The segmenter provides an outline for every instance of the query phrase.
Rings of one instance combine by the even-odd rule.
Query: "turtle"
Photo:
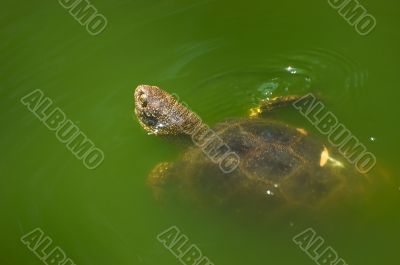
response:
[[[176,162],[160,162],[149,173],[148,182],[157,198],[174,197],[207,205],[231,207],[235,209],[260,209],[289,206],[316,208],[341,198],[364,191],[366,183],[365,177],[349,167],[335,155],[335,151],[327,147],[319,138],[312,135],[304,129],[296,127],[271,117],[276,108],[289,106],[302,97],[294,95],[277,97],[267,100],[261,100],[258,106],[250,109],[249,117],[227,118],[211,128],[204,123],[199,116],[184,103],[180,102],[177,97],[156,86],[146,85],[138,85],[134,93],[134,110],[139,123],[148,134],[169,139],[184,139],[187,146]]]

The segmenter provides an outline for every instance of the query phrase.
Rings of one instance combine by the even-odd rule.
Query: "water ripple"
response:
[[[341,102],[354,100],[362,90],[368,75],[367,71],[363,70],[358,64],[345,56],[333,51],[322,49],[314,49],[303,51],[296,51],[278,55],[273,58],[251,65],[232,68],[227,67],[222,71],[213,74],[199,82],[197,87],[193,89],[193,96],[202,98],[204,102],[202,107],[206,109],[212,106],[215,114],[233,115],[246,110],[250,107],[257,105],[260,99],[267,99],[272,96],[296,94],[301,95],[311,92],[328,101],[340,100]]]

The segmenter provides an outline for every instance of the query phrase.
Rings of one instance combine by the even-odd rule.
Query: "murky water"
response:
[[[397,88],[400,36],[397,28],[399,3],[392,1],[375,2],[368,0],[360,2],[377,20],[377,27],[368,36],[361,36],[325,1],[242,2],[222,1],[116,1],[92,0],[92,4],[108,19],[106,30],[97,36],[92,36],[56,1],[11,1],[4,3],[0,12],[1,58],[0,73],[1,145],[2,149],[0,197],[2,237],[0,252],[0,264],[42,264],[39,258],[20,241],[20,237],[38,227],[54,241],[47,252],[58,246],[77,264],[181,264],[179,260],[157,239],[157,235],[174,225],[216,265],[231,264],[314,264],[313,260],[292,241],[293,237],[310,227],[349,264],[398,264],[400,181],[398,166],[399,130],[397,112],[399,93]],[[334,210],[325,209],[324,216],[302,212],[286,217],[263,220],[207,209],[156,202],[146,182],[147,174],[158,162],[175,160],[181,152],[180,147],[144,132],[133,115],[133,89],[140,83],[156,85],[176,94],[209,125],[230,117],[243,117],[260,100],[271,96],[314,93],[326,106],[377,158],[377,164],[368,176],[372,186],[365,203],[343,205]],[[48,127],[21,103],[21,98],[38,88],[47,97],[104,153],[104,162],[95,169],[89,170]],[[278,111],[276,117],[306,128],[319,137],[326,140],[306,119],[293,109]]]

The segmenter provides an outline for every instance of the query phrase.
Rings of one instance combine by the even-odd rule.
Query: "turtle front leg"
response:
[[[250,118],[262,117],[263,115],[272,113],[274,110],[279,108],[286,107],[292,104],[296,101],[301,98],[301,96],[295,95],[290,95],[286,96],[279,96],[268,99],[266,99],[260,100],[259,106],[250,109],[249,114]]]
[[[158,164],[151,170],[151,171],[148,177],[147,182],[148,184],[151,188],[154,196],[156,200],[165,200],[166,193],[166,189],[168,185],[171,180],[171,168],[172,170],[174,164],[170,162],[162,162]]]
[[[303,96],[293,95],[290,95],[286,96],[279,96],[268,99],[265,99],[261,100],[258,107],[251,108],[250,111],[249,116],[252,117],[260,117],[266,114],[272,113],[274,110],[279,108],[286,107],[292,104],[302,97]]]

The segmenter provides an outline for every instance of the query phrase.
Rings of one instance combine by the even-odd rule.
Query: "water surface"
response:
[[[0,260],[1,264],[42,264],[40,260],[20,242],[20,237],[38,226],[78,264],[177,264],[181,263],[156,239],[157,234],[174,224],[191,239],[214,264],[313,264],[312,260],[292,242],[292,237],[310,226],[349,264],[398,264],[400,181],[398,170],[398,70],[400,36],[397,28],[399,3],[392,1],[375,2],[367,0],[361,2],[377,20],[377,28],[367,36],[361,36],[325,1],[266,1],[244,2],[220,1],[91,1],[110,23],[102,34],[93,37],[56,1],[17,1],[4,2],[0,14],[0,56],[0,103],[2,125],[0,145],[2,149],[0,197],[2,237]],[[285,218],[278,220],[253,220],[243,217],[234,218],[228,214],[183,206],[161,204],[155,201],[146,182],[147,174],[158,162],[176,160],[181,150],[172,144],[145,133],[134,118],[132,97],[134,88],[141,83],[157,85],[178,95],[210,125],[229,117],[245,116],[260,99],[276,95],[316,93],[326,105],[377,158],[377,165],[370,175],[378,184],[371,191],[369,203],[353,207],[346,205],[328,218],[317,218],[300,213],[297,218]],[[94,170],[87,169],[19,100],[34,89],[41,89],[105,154],[104,162]],[[312,130],[312,126],[294,110],[281,113],[285,118]]]

